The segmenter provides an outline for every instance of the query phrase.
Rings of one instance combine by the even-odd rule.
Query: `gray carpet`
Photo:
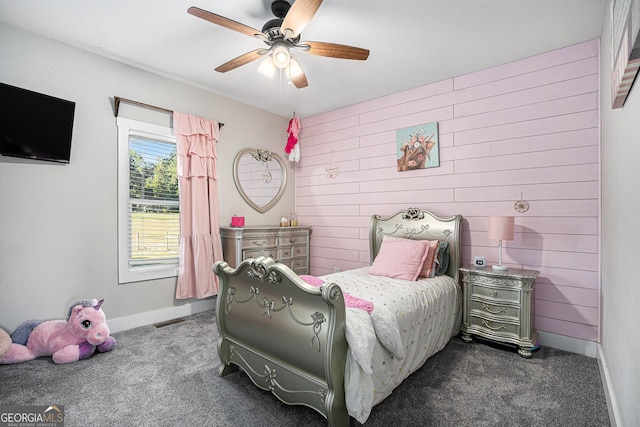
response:
[[[0,366],[0,405],[65,405],[65,426],[325,426],[325,419],[309,408],[286,406],[269,393],[259,389],[240,371],[222,378],[217,375],[219,363],[215,346],[217,335],[214,313],[210,311],[188,317],[181,322],[161,327],[148,326],[114,334],[117,340],[116,348],[111,353],[97,354],[86,360],[66,365],[55,365],[49,357],[19,364]],[[597,360],[543,346],[527,361],[511,350],[480,343],[465,344],[456,336],[444,349],[408,378],[384,401],[375,408],[365,426],[610,426]],[[351,426],[361,425],[352,419]]]

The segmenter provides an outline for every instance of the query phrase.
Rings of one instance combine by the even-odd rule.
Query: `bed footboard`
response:
[[[269,258],[261,258],[244,260],[235,270],[223,261],[216,262],[212,270],[220,279],[220,288],[217,298],[216,318],[220,337],[217,344],[218,352],[222,363],[219,373],[222,377],[240,367],[259,388],[270,391],[284,403],[292,405],[304,405],[313,408],[327,418],[330,426],[349,426],[349,418],[345,405],[344,384],[344,375],[347,346],[345,335],[345,306],[342,292],[336,284],[325,284],[320,289],[307,284],[289,268]]]

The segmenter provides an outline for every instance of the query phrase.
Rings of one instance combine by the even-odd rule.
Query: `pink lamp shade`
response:
[[[502,240],[514,240],[514,217],[494,216],[490,216],[488,224],[488,238],[490,239],[499,240],[499,263],[492,266],[492,269],[498,271],[507,271],[508,267],[502,264]]]
[[[496,240],[514,240],[514,217],[496,216],[490,216],[488,224],[488,238]]]

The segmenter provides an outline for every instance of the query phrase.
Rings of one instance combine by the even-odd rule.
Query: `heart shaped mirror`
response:
[[[278,202],[284,193],[286,182],[286,166],[283,159],[279,155],[264,150],[247,148],[240,151],[235,158],[233,168],[235,186],[242,197],[252,208],[261,213],[266,212]]]

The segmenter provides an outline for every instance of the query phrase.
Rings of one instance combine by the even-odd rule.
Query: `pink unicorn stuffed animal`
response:
[[[115,345],[115,339],[110,334],[105,315],[101,308],[103,300],[81,300],[71,306],[66,320],[38,321],[28,321],[21,324],[11,336],[12,342],[5,354],[0,354],[0,364],[11,364],[31,360],[43,356],[52,356],[54,363],[69,363],[88,358],[96,351],[101,352],[111,351]]]
[[[4,330],[0,329],[0,360],[1,360],[10,347],[12,342],[10,336]]]

